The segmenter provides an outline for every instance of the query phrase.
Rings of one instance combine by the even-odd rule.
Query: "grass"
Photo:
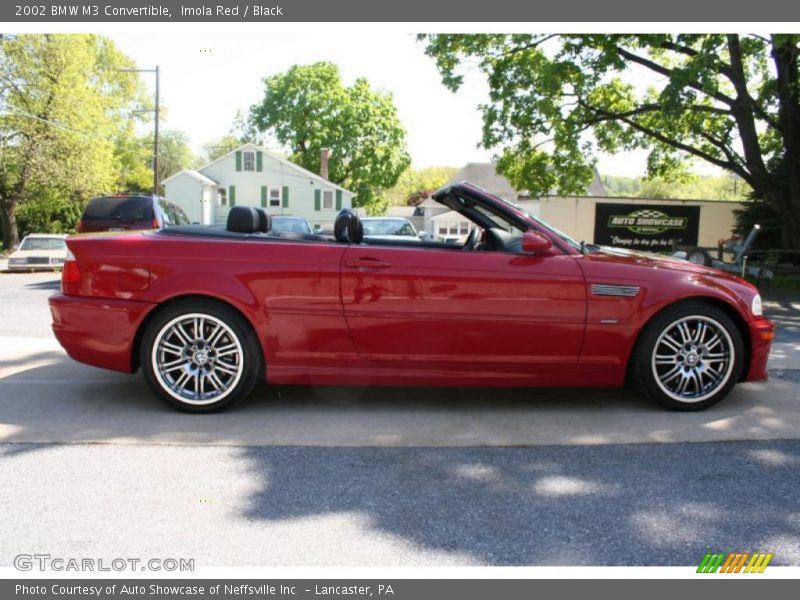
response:
[[[771,287],[794,290],[800,290],[800,277],[788,275],[777,275],[768,283]]]

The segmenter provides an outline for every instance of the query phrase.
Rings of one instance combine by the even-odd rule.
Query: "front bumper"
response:
[[[57,339],[70,357],[77,361],[102,368],[129,373],[134,372],[132,356],[133,342],[139,326],[145,316],[155,305],[147,302],[112,299],[104,299],[56,294],[48,299],[53,319],[52,329]]]
[[[7,266],[7,270],[12,271],[51,271],[63,269],[63,264],[33,264],[21,263],[13,264],[9,263]]]
[[[748,323],[750,335],[750,344],[751,348],[750,357],[750,363],[744,381],[761,381],[767,379],[767,364],[774,334],[774,325],[771,321],[761,318]]]

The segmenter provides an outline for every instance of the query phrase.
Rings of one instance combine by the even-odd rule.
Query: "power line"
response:
[[[105,142],[113,143],[113,139],[105,138],[92,133],[76,129],[61,123],[44,118],[37,115],[16,109],[6,107],[6,111],[11,114],[28,118],[44,123],[56,128],[73,133],[76,133],[85,137]]]

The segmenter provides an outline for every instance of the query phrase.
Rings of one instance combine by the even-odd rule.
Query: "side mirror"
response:
[[[551,240],[538,232],[532,231],[523,232],[522,243],[523,252],[535,254],[549,254],[553,244]]]

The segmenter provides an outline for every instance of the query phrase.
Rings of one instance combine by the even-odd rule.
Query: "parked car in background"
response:
[[[151,388],[170,405],[195,413],[220,409],[247,395],[261,377],[276,385],[365,385],[587,387],[621,386],[631,378],[648,398],[677,410],[702,410],[723,398],[738,382],[764,380],[774,327],[764,316],[757,288],[732,274],[669,258],[579,243],[530,215],[466,182],[438,190],[431,198],[470,221],[472,231],[462,245],[402,237],[368,238],[357,214],[346,207],[335,219],[334,236],[273,234],[266,211],[245,206],[231,207],[225,229],[194,225],[112,236],[71,236],[62,278],[62,292],[49,298],[55,335],[72,359],[129,374],[141,367]]]
[[[176,205],[151,194],[134,193],[102,196],[91,199],[87,204],[77,227],[79,233],[111,231],[158,229],[165,227],[189,224],[190,222],[184,211]]]
[[[23,239],[17,251],[11,254],[8,261],[8,270],[49,270],[62,268],[67,254],[66,235],[52,234],[30,234]]]
[[[307,219],[301,217],[287,216],[274,216],[272,219],[272,223],[271,232],[276,233],[289,233],[312,234],[313,232],[312,228]]]
[[[384,239],[401,238],[409,240],[414,239],[419,240],[419,234],[411,223],[406,218],[398,217],[365,217],[360,219],[364,232],[365,237],[373,239]]]

